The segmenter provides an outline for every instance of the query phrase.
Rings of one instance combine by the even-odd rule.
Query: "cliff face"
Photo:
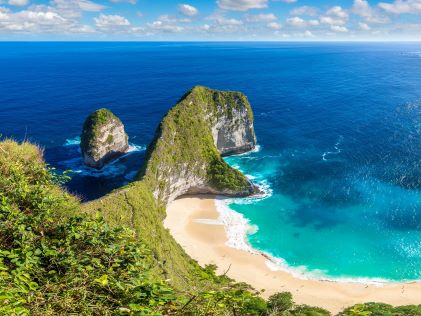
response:
[[[188,193],[205,193],[220,194],[230,196],[246,196],[258,192],[257,188],[240,172],[232,168],[224,162],[220,155],[239,153],[254,149],[256,142],[253,126],[253,117],[251,108],[246,97],[238,92],[228,92],[213,90],[203,87],[195,87],[182,98],[167,114],[162,121],[156,133],[155,139],[149,147],[145,166],[139,177],[147,182],[155,197],[166,204],[179,196]]]
[[[89,166],[95,168],[100,169],[108,162],[116,158],[125,153],[128,149],[128,137],[124,130],[124,126],[120,120],[110,111],[106,109],[99,109],[91,114],[85,121],[81,137],[81,147],[84,163]]]
[[[211,126],[214,143],[218,150],[222,156],[243,153],[254,149],[256,145],[256,138],[254,130],[252,111],[247,99],[244,95],[238,92],[228,92],[229,96],[234,99],[226,99],[227,93],[225,93],[225,98],[219,91],[214,94],[218,96],[216,101],[217,108],[216,113],[212,114],[216,116]]]
[[[162,222],[165,216],[165,207],[168,202],[185,193],[210,193],[234,196],[246,196],[256,193],[257,189],[242,173],[230,167],[221,157],[221,153],[240,152],[253,148],[255,143],[252,112],[246,97],[242,93],[217,91],[201,87],[195,87],[185,95],[167,114],[160,123],[153,141],[148,148],[144,168],[139,172],[138,180],[97,200],[84,204],[81,211],[94,215],[100,213],[110,224],[122,224],[134,228],[137,234],[153,251],[154,259],[164,263],[158,266],[163,269],[165,279],[171,279],[172,285],[182,291],[191,291],[192,282],[195,288],[203,279],[197,280],[197,263],[190,259],[163,226]]]

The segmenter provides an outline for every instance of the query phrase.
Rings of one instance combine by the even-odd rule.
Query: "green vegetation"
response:
[[[358,304],[354,306],[348,308],[338,315],[341,316],[417,316],[421,315],[421,305],[412,305],[395,307],[387,304],[379,303],[366,303],[364,304]]]
[[[217,191],[221,191],[226,194],[237,195],[248,195],[254,190],[243,174],[235,170],[225,163],[214,144],[211,127],[222,115],[232,116],[233,109],[244,107],[252,122],[253,116],[252,111],[247,99],[244,95],[238,92],[228,92],[213,90],[200,86],[194,88],[183,97],[167,114],[163,119],[156,133],[155,139],[149,147],[144,168],[138,177],[147,182],[154,193],[157,193],[158,198],[165,203],[171,191],[171,183],[169,179],[178,178],[180,174],[193,178],[201,178],[205,184]]]
[[[95,145],[97,141],[101,127],[113,120],[121,123],[120,119],[116,116],[109,110],[104,108],[102,108],[90,114],[84,123],[81,138],[81,148],[83,152],[87,151]],[[107,141],[108,144],[112,143],[113,139],[111,134],[111,140],[108,136]]]
[[[215,91],[197,86],[181,100],[164,118],[148,151],[146,164],[136,181],[97,200],[83,204],[63,189],[62,185],[67,179],[66,174],[58,175],[43,162],[41,149],[28,143],[18,143],[8,140],[0,142],[0,315],[116,315],[259,316],[323,316],[331,314],[320,308],[294,304],[290,293],[285,292],[272,295],[267,302],[260,297],[260,293],[243,283],[236,283],[225,275],[216,276],[216,266],[201,267],[185,253],[162,224],[165,214],[165,206],[172,189],[171,179],[181,177],[201,177],[210,187],[232,194],[250,193],[251,185],[241,173],[228,166],[222,159],[214,145],[208,121],[216,119],[224,111],[231,111],[233,107],[249,106],[246,98],[242,94]],[[421,315],[421,306],[393,307],[388,305],[371,303],[355,306],[344,311],[342,316],[361,315]],[[102,109],[91,115],[86,124],[100,124],[110,118],[110,111]]]

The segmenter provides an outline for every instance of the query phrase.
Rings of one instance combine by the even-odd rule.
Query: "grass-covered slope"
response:
[[[229,194],[243,195],[253,193],[254,187],[245,176],[225,163],[217,149],[212,138],[211,125],[220,115],[221,108],[228,113],[238,106],[237,98],[245,98],[242,94],[234,92],[223,92],[196,86],[178,102],[163,119],[157,131],[155,139],[149,147],[145,165],[138,180],[97,200],[83,205],[83,211],[90,214],[100,213],[111,225],[124,225],[134,229],[139,238],[153,251],[157,265],[156,271],[164,278],[171,280],[171,284],[180,291],[194,292],[209,285],[203,275],[203,271],[196,262],[192,260],[176,242],[162,224],[165,214],[165,207],[168,200],[192,189],[202,192],[221,192]],[[250,107],[248,113],[252,116]]]

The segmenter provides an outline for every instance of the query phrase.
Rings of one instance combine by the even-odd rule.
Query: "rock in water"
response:
[[[81,139],[81,147],[84,163],[89,166],[95,168],[100,169],[107,163],[127,152],[128,148],[128,137],[124,130],[124,126],[120,119],[107,109],[103,108],[96,111],[89,115],[84,124]]]
[[[139,179],[145,181],[157,199],[166,204],[181,195],[202,193],[220,194],[228,196],[247,196],[260,193],[259,189],[254,185],[239,171],[232,168],[222,159],[222,155],[236,154],[245,152],[255,148],[256,140],[253,124],[253,115],[251,107],[245,95],[239,92],[213,90],[202,86],[197,86],[185,94],[179,101],[165,116],[161,122],[154,139],[148,148],[145,165],[139,174]]]

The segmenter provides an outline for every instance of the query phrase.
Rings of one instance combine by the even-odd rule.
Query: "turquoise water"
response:
[[[226,159],[267,189],[268,197],[258,200],[245,199],[232,201],[230,207],[245,216],[258,230],[247,237],[252,246],[282,259],[291,268],[307,277],[352,278],[369,278],[393,280],[421,279],[421,43],[115,43],[70,43],[0,43],[0,134],[21,140],[28,139],[45,147],[45,155],[48,162],[60,170],[73,169],[72,181],[66,186],[85,200],[94,199],[133,180],[143,161],[146,147],[151,140],[162,117],[188,89],[195,85],[203,85],[218,89],[243,91],[248,97],[255,113],[255,125],[260,151]],[[78,144],[83,121],[90,112],[101,107],[108,107],[123,120],[133,146],[132,152],[100,171],[83,167]]]
[[[341,157],[341,153],[336,153],[332,159],[323,159],[323,153],[314,149],[286,150],[275,153],[261,148],[260,152],[226,158],[228,163],[244,172],[267,192],[265,197],[253,199],[230,199],[226,202],[231,209],[243,215],[253,227],[248,231],[247,240],[252,247],[279,259],[278,264],[280,269],[286,269],[299,277],[308,278],[383,282],[390,281],[416,280],[421,278],[420,192],[406,189],[400,186],[384,182],[370,175],[370,170],[348,170],[340,178],[334,175],[331,169],[347,165],[346,157]],[[300,180],[300,173],[309,163],[312,167]],[[323,179],[318,179],[318,174],[324,170]],[[283,192],[282,185],[293,187]],[[342,146],[346,146],[345,140]]]

